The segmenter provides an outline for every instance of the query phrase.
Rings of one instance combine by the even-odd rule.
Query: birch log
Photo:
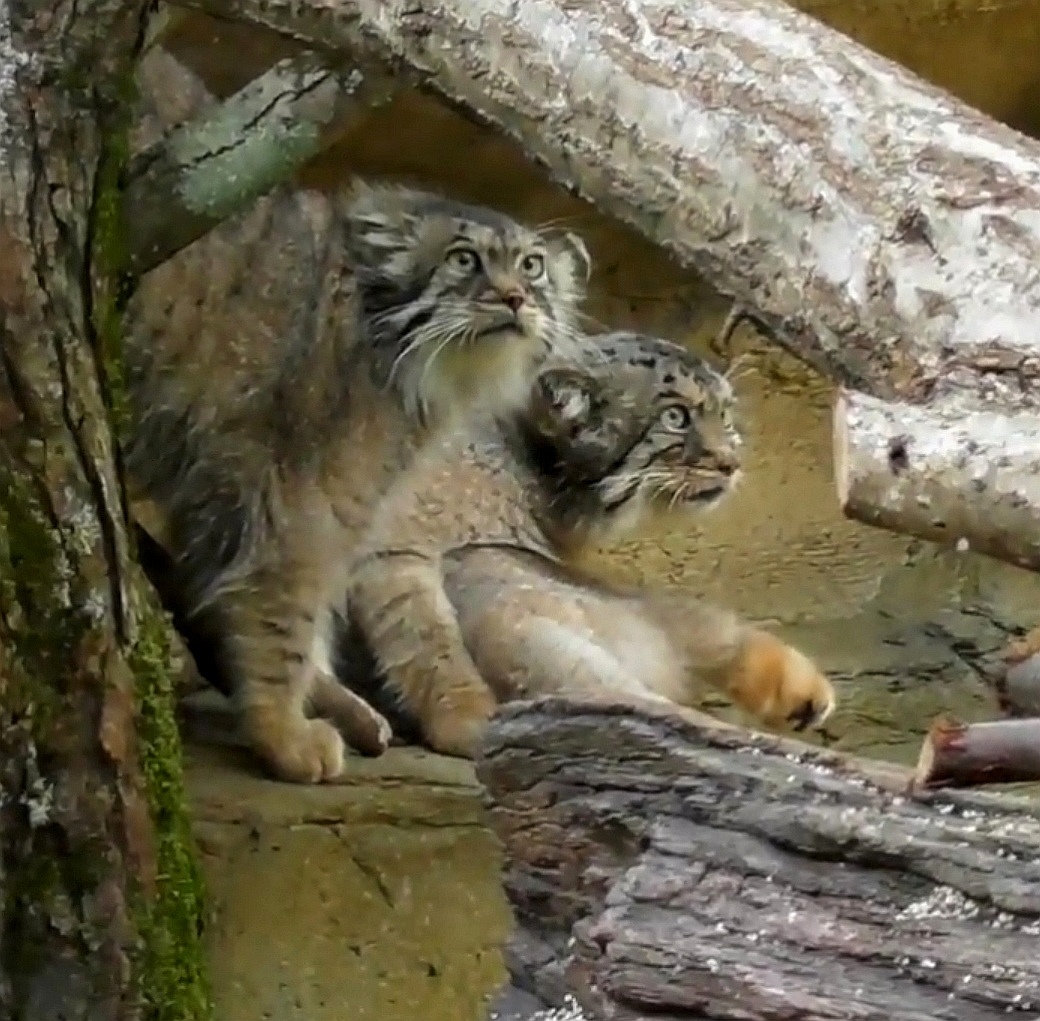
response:
[[[320,0],[187,0],[186,6],[280,30],[320,49],[368,53],[412,70],[414,77],[518,140],[567,186],[663,246],[755,313],[792,348],[836,378],[879,396],[927,397],[937,386],[1025,393],[1040,375],[1040,146],[779,0],[644,0],[609,4],[548,0]]]
[[[558,1007],[572,993],[589,1021],[648,1019],[738,1021],[991,1021],[1006,1017],[1036,1018],[1040,1004],[1040,811],[1026,800],[934,791],[909,797],[876,772],[826,752],[728,728],[711,728],[661,713],[545,700],[506,707],[493,722],[477,772],[488,792],[491,822],[505,849],[505,883],[518,923],[506,957],[515,985]]]
[[[882,400],[849,390],[838,396],[834,414],[834,469],[840,503],[845,513],[868,523],[994,556],[1032,570],[1040,570],[1040,412],[1002,411],[999,405],[981,409],[956,395],[917,406]]]

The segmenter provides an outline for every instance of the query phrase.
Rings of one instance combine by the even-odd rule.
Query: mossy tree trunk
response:
[[[0,1017],[14,1021],[104,1021],[141,1018],[191,1021],[209,1014],[199,955],[200,890],[182,803],[179,752],[169,698],[169,634],[133,562],[114,426],[120,417],[118,189],[130,89],[148,15],[147,0],[8,0],[0,5],[0,594]]]

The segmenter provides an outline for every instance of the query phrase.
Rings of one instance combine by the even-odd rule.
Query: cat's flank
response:
[[[506,408],[526,399],[532,376],[543,358],[580,344],[574,322],[589,267],[584,248],[573,235],[528,229],[503,214],[402,187],[361,184],[331,201],[317,194],[282,191],[200,241],[205,259],[189,251],[145,277],[132,310],[128,357],[133,423],[127,463],[137,490],[163,513],[183,619],[222,637],[221,643],[246,738],[277,777],[312,783],[337,776],[344,766],[344,742],[328,715],[365,751],[382,751],[390,737],[387,726],[350,692],[329,683],[332,620],[346,586],[348,561],[376,501],[429,436],[483,403]]]
[[[641,525],[653,514],[714,507],[732,488],[740,475],[740,437],[732,421],[733,394],[728,381],[700,358],[669,342],[634,334],[613,334],[568,363],[543,367],[527,404],[446,438],[423,453],[382,500],[352,576],[351,611],[388,684],[436,751],[473,756],[496,703],[521,696],[613,690],[693,705],[712,685],[769,727],[798,729],[821,723],[835,707],[831,683],[804,654],[726,610],[706,603],[679,589],[623,589],[586,576],[567,561],[588,542]]]

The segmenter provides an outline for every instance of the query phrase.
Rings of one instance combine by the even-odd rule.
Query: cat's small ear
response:
[[[566,260],[570,274],[574,281],[583,284],[587,284],[591,276],[592,268],[592,260],[586,244],[580,236],[572,232],[566,231],[552,230],[545,237],[558,256]]]
[[[567,366],[557,366],[544,369],[535,379],[532,403],[536,425],[547,435],[570,431],[588,422],[592,411],[596,387],[594,378],[579,369]]]

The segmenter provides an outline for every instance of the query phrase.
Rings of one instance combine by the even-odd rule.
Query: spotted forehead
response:
[[[494,210],[476,206],[470,206],[445,200],[431,203],[427,211],[429,216],[440,221],[449,234],[485,251],[503,254],[513,253],[539,243],[541,239],[536,231]]]
[[[635,334],[615,334],[606,336],[600,344],[600,350],[612,364],[620,364],[645,375],[654,391],[678,393],[693,404],[710,406],[721,409],[732,404],[734,396],[730,382],[701,358],[677,344],[658,338]]]

